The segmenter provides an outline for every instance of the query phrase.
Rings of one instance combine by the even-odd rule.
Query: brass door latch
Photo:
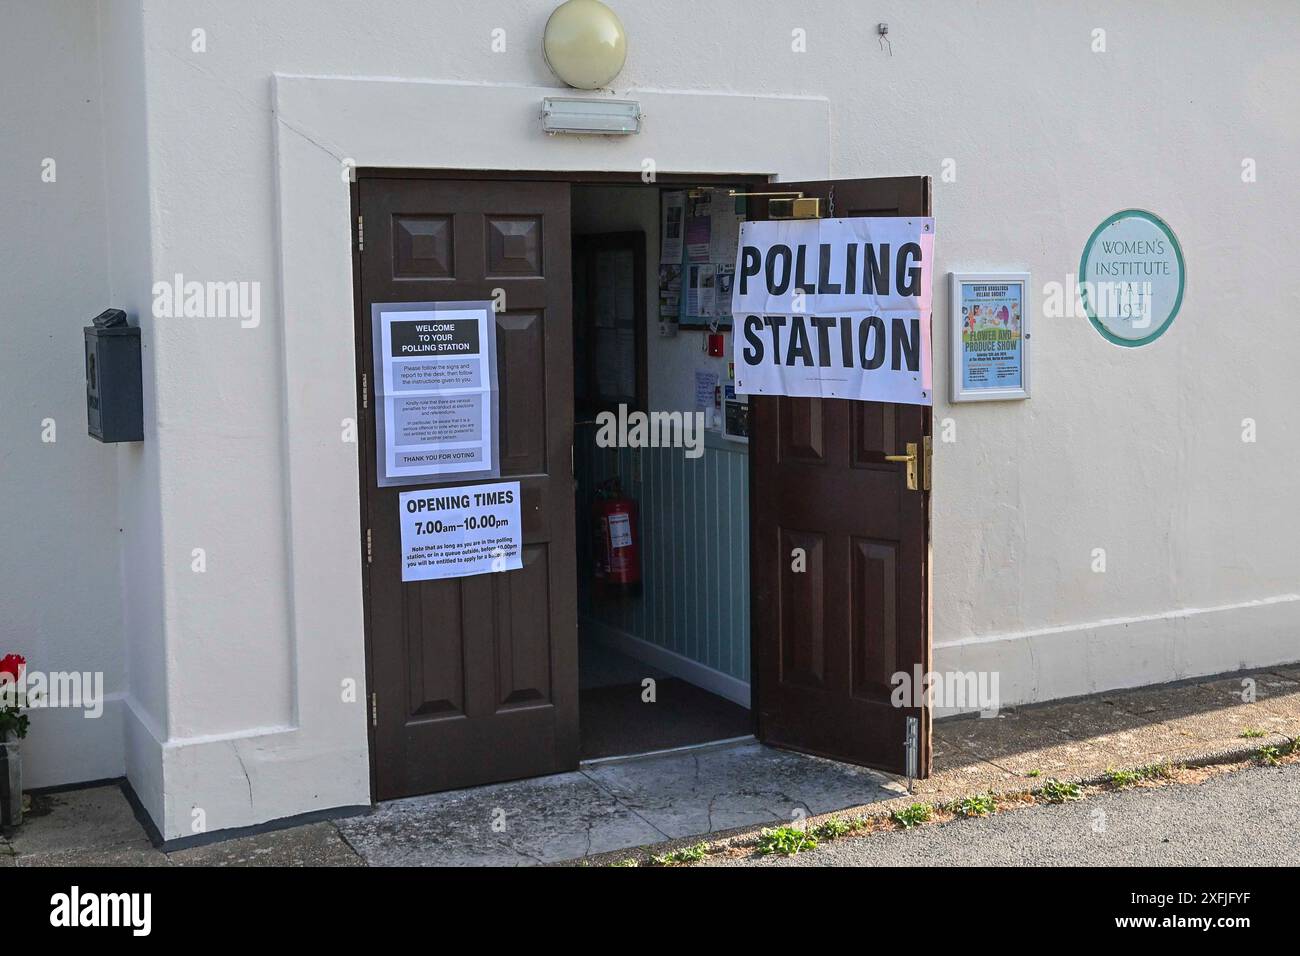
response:
[[[920,453],[918,453],[918,443],[910,443],[906,444],[906,454],[898,455],[884,455],[885,461],[906,463],[906,479],[908,489],[929,491],[931,487],[932,455],[932,438],[926,435],[922,440]]]

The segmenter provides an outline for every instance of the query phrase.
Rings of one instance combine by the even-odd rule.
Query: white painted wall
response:
[[[1036,285],[1074,273],[1087,235],[1108,214],[1135,205],[1160,213],[1179,235],[1187,262],[1188,288],[1175,326],[1150,348],[1123,351],[1104,342],[1083,319],[1035,321],[1034,399],[1020,404],[936,405],[935,420],[954,419],[958,441],[937,446],[933,523],[935,665],[999,668],[1005,704],[1300,658],[1300,513],[1292,505],[1300,456],[1292,377],[1300,356],[1290,259],[1300,244],[1300,198],[1290,172],[1300,140],[1300,104],[1293,79],[1300,10],[1283,0],[1246,7],[1209,2],[1065,5],[937,0],[895,6],[612,0],[630,33],[630,58],[617,86],[646,106],[645,132],[634,140],[550,140],[536,132],[535,102],[555,83],[541,59],[540,34],[553,0],[383,3],[148,0],[103,4],[105,44],[120,54],[141,37],[143,78],[115,54],[103,86],[125,94],[107,137],[111,294],[142,309],[153,276],[261,282],[263,322],[250,330],[231,320],[146,320],[147,440],[139,451],[116,451],[125,539],[123,572],[137,790],[155,785],[161,796],[146,800],[168,836],[188,835],[195,806],[211,830],[366,798],[363,714],[336,701],[340,679],[361,674],[354,448],[339,443],[339,423],[352,409],[351,314],[346,198],[338,160],[407,166],[635,170],[649,156],[665,171],[772,172],[784,177],[934,175],[940,276],[950,269],[1031,270]],[[35,325],[23,325],[19,378],[73,420],[80,407],[80,370],[61,367]],[[28,304],[65,296],[66,341],[104,291],[103,262],[28,291]],[[36,445],[17,455],[24,516],[41,513],[61,480],[97,485],[94,469],[50,470]],[[51,550],[44,574],[18,566],[17,620],[35,621],[32,585],[75,564],[55,535],[25,530],[19,540]],[[42,263],[69,264],[69,224],[29,211]],[[27,116],[21,126],[81,142],[71,100]],[[92,561],[99,597],[114,570],[105,533]],[[946,383],[945,314],[936,314],[935,370]],[[276,81],[274,73],[422,82]],[[95,509],[62,525],[107,528],[105,512]],[[1240,442],[1242,418],[1257,419],[1259,442]],[[892,56],[878,45],[875,23],[889,21]],[[194,547],[207,549],[207,574],[189,570]],[[1089,570],[1095,547],[1107,548],[1108,573]],[[1244,157],[1258,162],[1259,182],[1240,182]],[[807,30],[807,53],[790,52],[793,29]],[[491,30],[506,29],[507,52],[491,53]],[[15,422],[19,434],[36,434],[31,407]],[[1091,52],[1093,28],[1107,30],[1107,53]],[[206,30],[207,53],[191,52],[192,30]],[[6,185],[27,167],[4,156]],[[76,216],[103,205],[88,188]],[[956,160],[956,182],[939,179],[947,158]]]
[[[80,710],[35,710],[23,750],[26,785],[36,787],[123,774],[122,711],[125,675],[121,599],[120,527],[116,509],[118,448],[99,444],[87,435],[81,328],[113,302],[108,275],[102,109],[96,3],[74,0],[28,3],[6,0],[0,12],[0,285],[5,300],[0,335],[0,656],[12,652],[27,657],[29,671],[100,672],[108,699],[102,718],[88,720]],[[42,181],[43,161],[54,160],[54,182]],[[54,424],[53,443],[41,440],[47,419]]]
[[[170,411],[158,403],[159,370],[156,326],[152,313],[151,288],[155,277],[153,220],[166,207],[156,202],[150,186],[150,128],[146,82],[147,61],[157,54],[146,54],[142,5],[136,0],[99,0],[98,9],[103,109],[103,172],[108,208],[108,264],[111,299],[142,328],[142,364],[145,442],[117,446],[118,521],[121,527],[121,583],[122,619],[128,687],[122,704],[126,775],[155,822],[163,819],[164,748],[168,737],[168,655],[164,613],[164,545],[176,547],[163,536],[168,517],[160,506],[164,473],[174,460]]]

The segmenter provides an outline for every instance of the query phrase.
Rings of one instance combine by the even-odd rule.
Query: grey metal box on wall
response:
[[[126,314],[120,310],[108,310],[94,319],[94,325],[84,328],[88,435],[104,443],[143,441],[143,415],[140,328],[126,325]]]

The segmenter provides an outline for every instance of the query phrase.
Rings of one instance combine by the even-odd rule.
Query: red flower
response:
[[[0,660],[0,682],[7,678],[16,683],[19,679],[21,669],[25,666],[26,662],[25,658],[19,655],[13,654],[9,654]]]

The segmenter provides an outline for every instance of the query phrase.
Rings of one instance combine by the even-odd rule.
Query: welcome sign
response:
[[[732,298],[734,356],[737,393],[847,399],[925,405],[932,405],[931,314],[934,235],[933,218],[860,218],[747,222],[742,225]]]
[[[498,391],[493,303],[489,301],[372,303],[372,328],[376,392],[376,429],[377,485],[388,486],[418,483],[449,474],[461,478],[494,477],[500,473],[497,458]]]

